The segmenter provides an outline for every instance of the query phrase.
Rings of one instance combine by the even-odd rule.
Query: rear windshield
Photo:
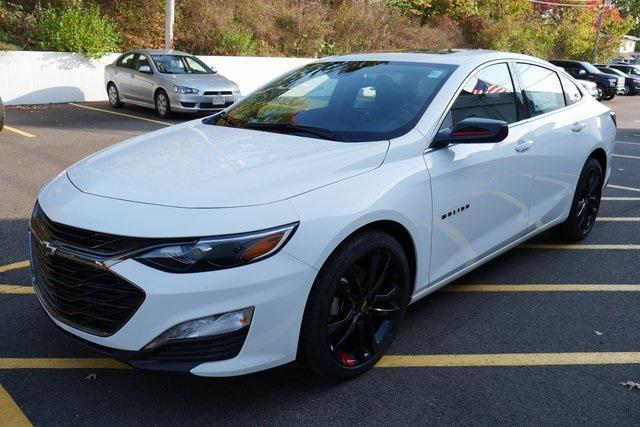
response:
[[[168,54],[153,54],[151,56],[158,71],[165,74],[210,74],[215,73],[209,67],[196,57],[192,56]]]
[[[412,128],[456,67],[452,65],[442,64],[376,61],[342,61],[313,63],[291,72],[260,89],[222,113],[206,120],[205,123],[222,126],[231,126],[275,132],[295,134],[341,141],[357,141],[390,139],[402,135]]]

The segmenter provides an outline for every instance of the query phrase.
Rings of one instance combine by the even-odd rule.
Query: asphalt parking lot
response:
[[[640,391],[621,385],[629,381],[640,383],[640,223],[640,97],[619,97],[608,103],[617,113],[619,129],[612,174],[601,208],[599,221],[588,239],[575,245],[565,245],[546,234],[496,259],[439,292],[411,306],[395,344],[376,369],[348,383],[328,383],[293,365],[239,378],[208,379],[185,375],[136,371],[94,353],[57,332],[38,305],[29,285],[26,232],[28,219],[39,188],[72,163],[113,143],[193,117],[160,120],[151,111],[129,107],[115,111],[105,103],[65,104],[7,109],[7,126],[0,136],[0,424],[68,425],[213,424],[534,424],[637,425],[640,412]]]

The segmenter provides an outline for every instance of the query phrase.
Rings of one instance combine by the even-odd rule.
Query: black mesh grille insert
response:
[[[32,232],[31,251],[32,267],[34,274],[34,287],[42,303],[50,314],[59,321],[89,333],[102,336],[112,335],[122,327],[133,315],[145,299],[145,295],[143,291],[119,276],[95,264],[75,260],[58,253],[46,253],[42,241],[61,243],[66,243],[81,250],[85,248],[82,244],[91,249],[107,247],[112,250],[130,247],[123,244],[128,238],[111,239],[115,237],[53,223],[47,219],[37,205],[31,223]]]

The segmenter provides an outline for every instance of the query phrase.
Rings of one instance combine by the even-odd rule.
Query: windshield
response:
[[[595,67],[595,66],[590,63],[586,62],[581,62],[581,65],[590,73],[594,73],[596,74],[601,72]]]
[[[598,67],[598,68],[601,72],[609,74],[613,74],[617,75],[624,76],[624,73],[619,70],[611,68],[602,67]]]
[[[166,74],[210,74],[215,73],[209,67],[196,57],[192,56],[169,54],[155,54],[151,56],[159,72]]]
[[[208,124],[256,129],[342,141],[384,140],[399,136],[410,130],[456,67],[451,65],[422,63],[366,61],[316,62],[293,71],[260,89],[222,113],[204,121]]]

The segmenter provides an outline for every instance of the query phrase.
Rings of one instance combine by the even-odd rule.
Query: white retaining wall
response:
[[[0,96],[6,105],[55,103],[64,102],[99,101],[107,99],[103,74],[104,66],[114,61],[120,54],[109,54],[99,60],[88,60],[81,54],[54,52],[10,51],[0,52]],[[204,62],[217,69],[219,73],[234,81],[238,84],[243,95],[247,94],[272,79],[292,69],[312,61],[313,59],[301,58],[249,57],[213,56],[199,56]]]

